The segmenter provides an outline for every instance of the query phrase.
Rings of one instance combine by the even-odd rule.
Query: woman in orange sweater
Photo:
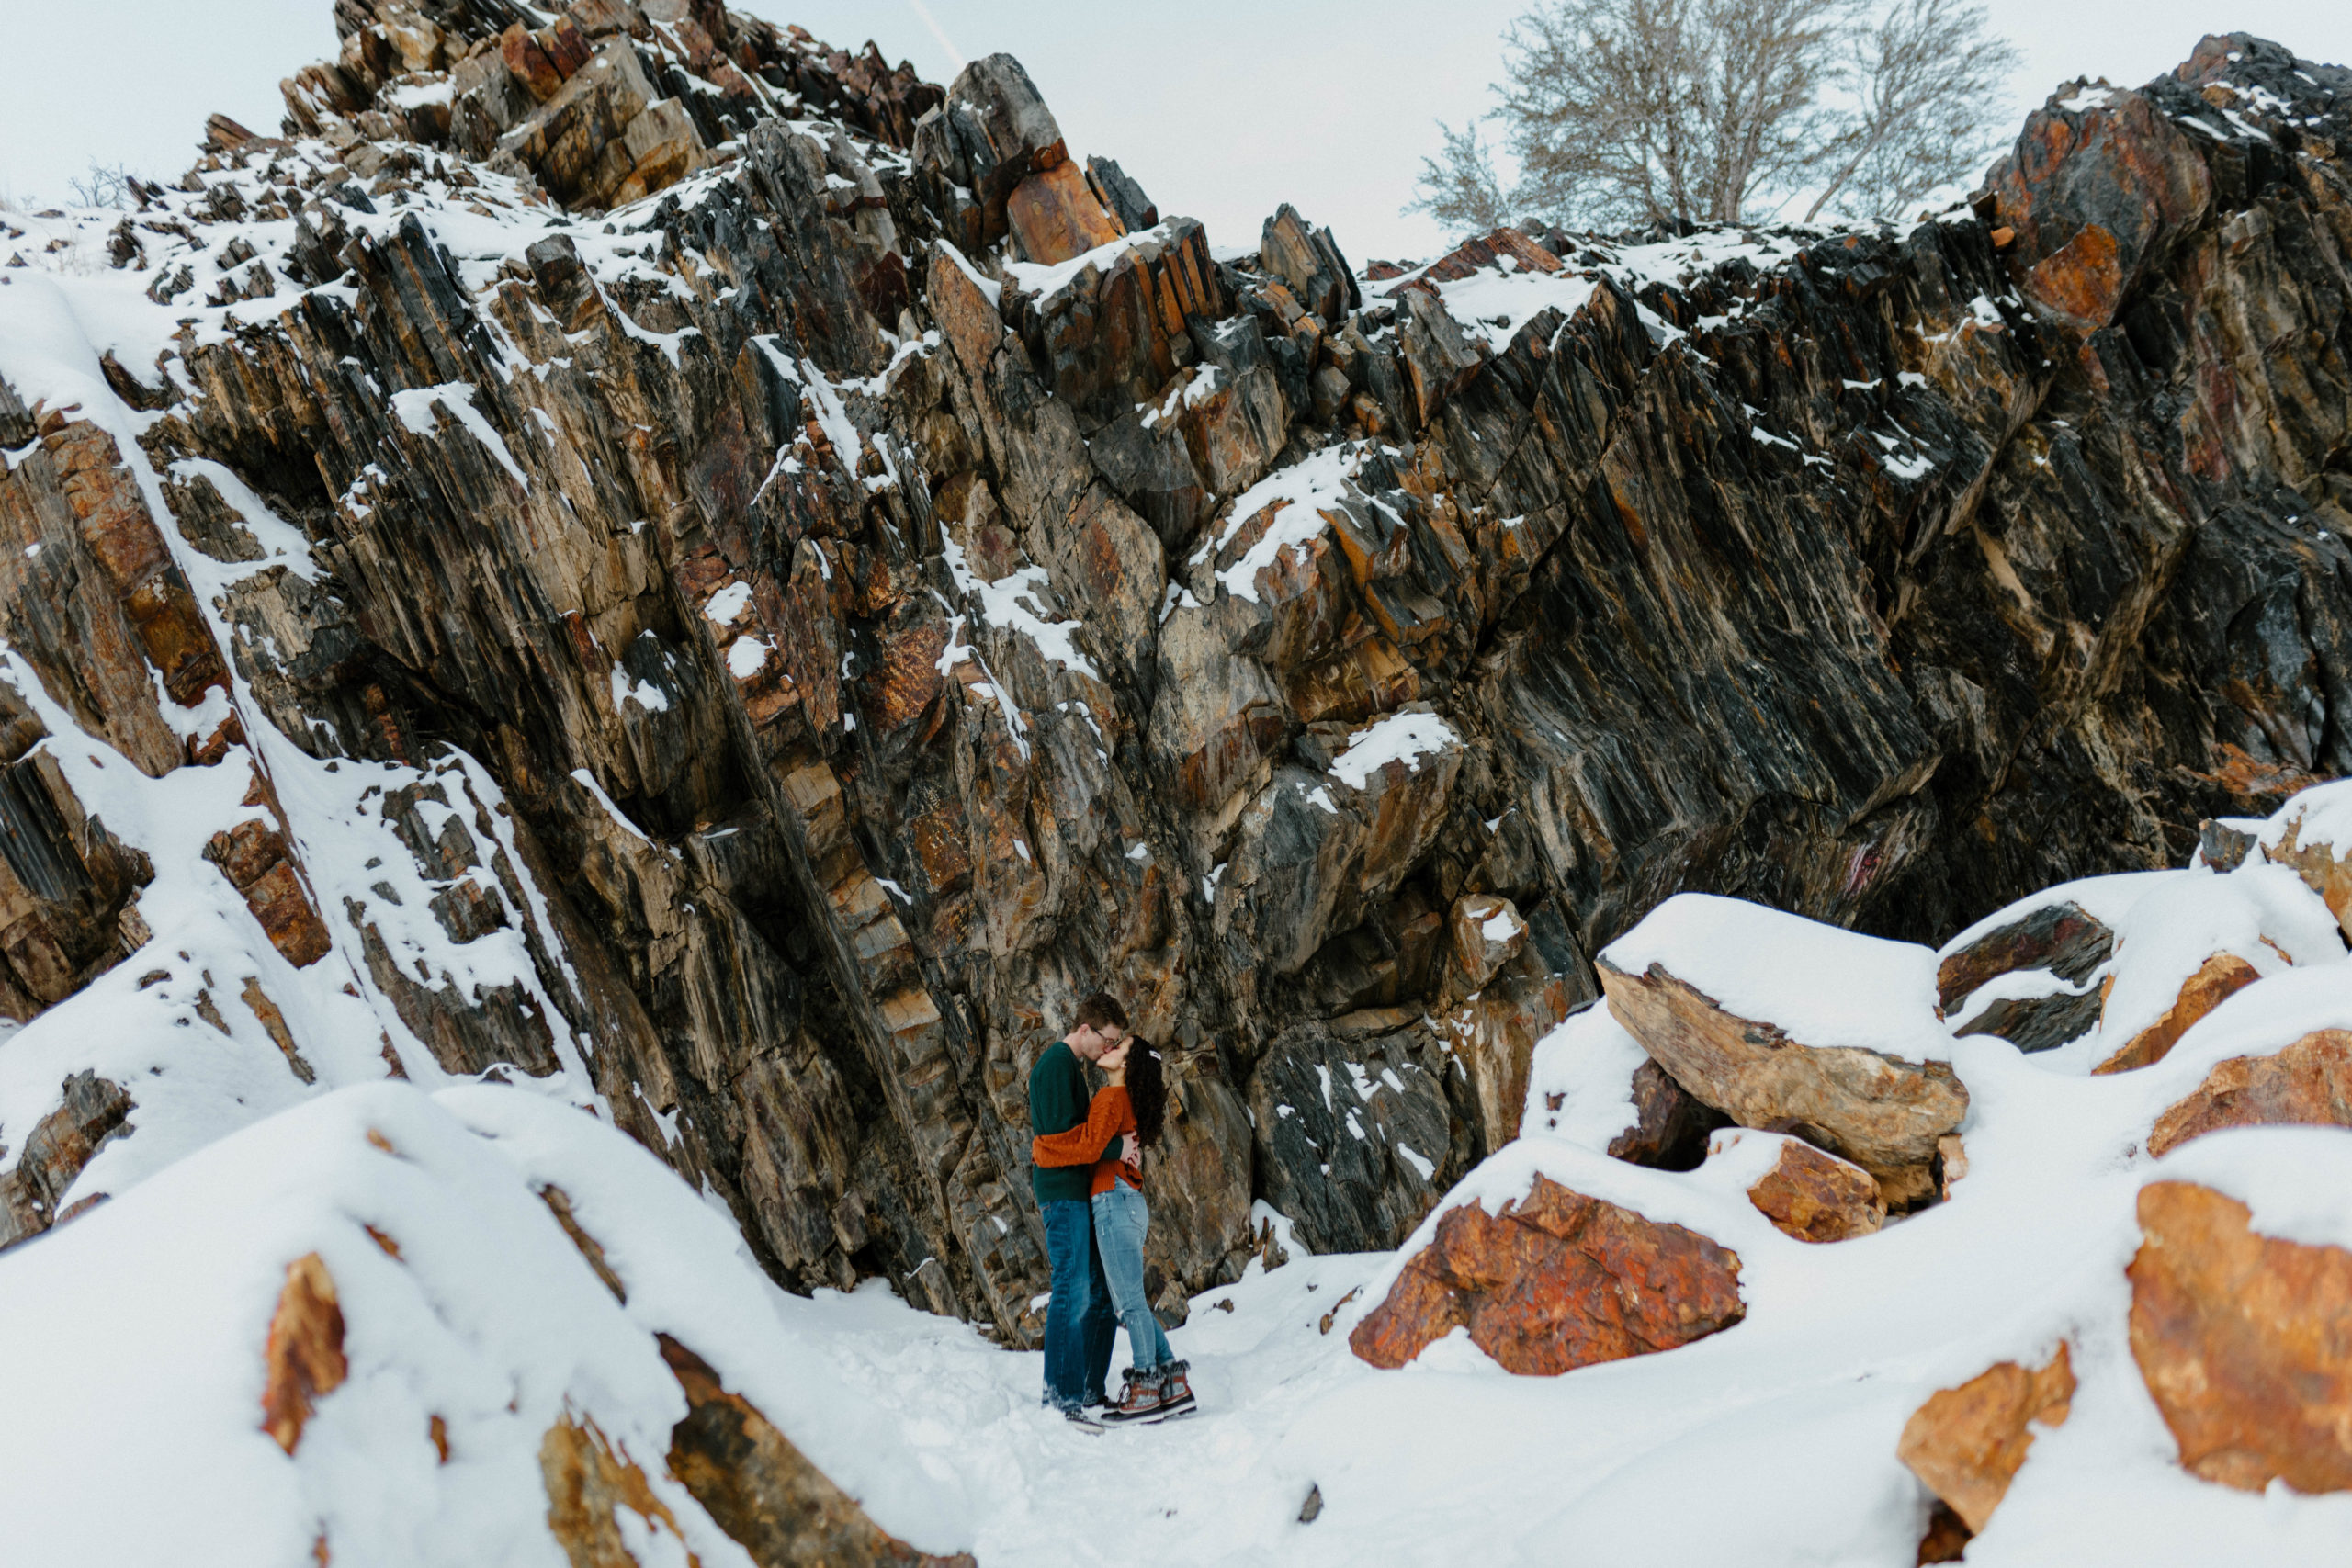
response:
[[[1162,1057],[1156,1050],[1131,1036],[1099,1060],[1107,1083],[1093,1098],[1086,1122],[1067,1132],[1033,1137],[1033,1161],[1046,1168],[1092,1164],[1091,1199],[1098,1253],[1117,1315],[1126,1327],[1133,1360],[1118,1404],[1103,1416],[1105,1425],[1149,1423],[1189,1413],[1195,1407],[1185,1362],[1176,1359],[1148,1301],[1144,1281],[1144,1246],[1149,1213],[1140,1188],[1143,1151],[1157,1145],[1163,1131],[1166,1096]]]

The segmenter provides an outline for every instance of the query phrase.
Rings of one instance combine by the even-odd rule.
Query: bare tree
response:
[[[105,165],[92,159],[85,175],[68,179],[68,189],[74,203],[81,207],[123,209],[131,205],[133,175],[124,164]]]
[[[1481,139],[1475,122],[1459,130],[1439,122],[1443,146],[1438,158],[1425,158],[1418,184],[1421,194],[1405,207],[1405,212],[1427,212],[1451,231],[1488,231],[1508,222],[1510,198],[1504,192],[1490,153]]]
[[[1904,0],[1849,36],[1846,71],[1857,101],[1838,164],[1804,216],[1809,222],[1836,197],[1859,215],[1883,219],[1896,217],[1936,187],[1967,177],[1988,152],[1988,130],[2004,104],[2003,84],[2018,64],[2018,54],[2007,41],[1985,34],[1983,10],[1954,0]]]
[[[1834,202],[1862,216],[1883,216],[1964,173],[1980,155],[2013,51],[1985,33],[1983,9],[1961,0],[1895,0],[1881,14],[1860,0],[1551,0],[1515,20],[1506,36],[1505,77],[1494,112],[1521,178],[1508,193],[1477,131],[1441,126],[1444,151],[1424,164],[1414,205],[1455,231],[1491,227],[1504,210],[1534,211],[1584,225],[1729,223],[1748,220],[1759,204],[1817,191],[1809,217]]]

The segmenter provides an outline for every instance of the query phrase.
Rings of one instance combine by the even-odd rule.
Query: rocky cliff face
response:
[[[1030,1037],[1105,987],[1176,1064],[1174,1146],[1152,1174],[1154,1286],[1167,1305],[1240,1270],[1263,1197],[1322,1250],[1395,1246],[1460,1172],[1515,1133],[1533,1040],[1597,991],[1589,955],[1676,889],[1735,892],[1867,931],[1933,941],[2045,882],[2184,859],[2199,825],[2352,768],[2351,465],[2352,74],[2233,36],[2141,91],[2069,87],[2036,114],[1975,206],[1901,231],[1602,237],[1501,231],[1419,270],[1354,269],[1333,235],[1285,207],[1257,235],[1209,236],[1099,158],[1080,165],[1018,63],[993,56],[942,89],[700,0],[582,0],[553,23],[503,0],[337,0],[342,56],[289,79],[282,138],[215,118],[198,167],[109,230],[64,215],[0,243],[86,265],[0,274],[0,598],[6,607],[0,1012],[31,1026],[0,1046],[7,1236],[41,1230],[107,1139],[119,1186],[223,1124],[370,1076],[526,1079],[613,1120],[731,1213],[770,1273],[796,1289],[879,1274],[911,1300],[1027,1340],[1046,1277],[1022,1112]]]

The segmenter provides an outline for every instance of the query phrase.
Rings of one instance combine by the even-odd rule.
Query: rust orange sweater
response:
[[[1066,1132],[1033,1136],[1032,1162],[1044,1168],[1093,1165],[1090,1197],[1109,1191],[1116,1179],[1135,1187],[1135,1179],[1117,1156],[1114,1146],[1123,1134],[1134,1132],[1136,1125],[1126,1089],[1116,1085],[1103,1088],[1093,1097],[1085,1123]]]

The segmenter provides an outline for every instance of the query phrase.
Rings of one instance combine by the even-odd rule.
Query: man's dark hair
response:
[[[1079,1005],[1076,1016],[1077,1025],[1100,1031],[1107,1026],[1114,1026],[1125,1031],[1128,1026],[1127,1017],[1121,1004],[1106,992],[1097,991],[1085,998]]]

